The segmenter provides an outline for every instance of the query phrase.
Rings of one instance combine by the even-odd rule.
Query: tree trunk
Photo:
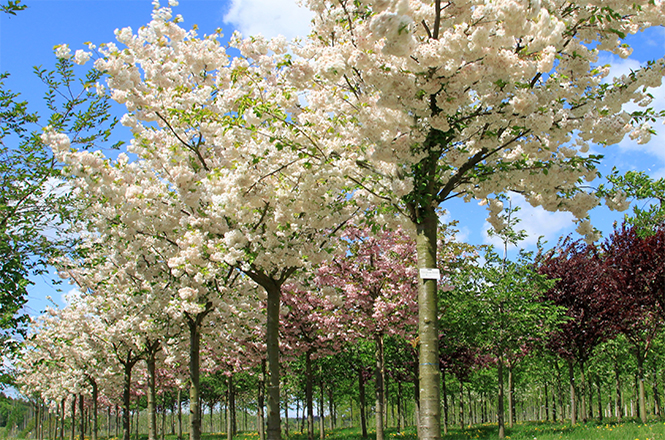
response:
[[[619,367],[618,362],[615,358],[614,364],[615,363],[614,367],[615,379],[615,414],[619,423],[622,419],[623,411],[622,406],[621,389],[621,385]]]
[[[549,421],[549,404],[548,389],[547,382],[545,382],[544,385],[544,399],[545,419],[548,423]]]
[[[404,426],[403,410],[402,391],[401,380],[397,380],[397,413],[398,411],[397,420],[397,432],[401,432]]]
[[[84,398],[83,394],[79,394],[79,439],[84,439],[85,437],[85,426],[84,405]]]
[[[156,353],[149,347],[146,358],[146,361],[148,373],[148,385],[147,402],[148,424],[148,440],[157,440],[156,429]]]
[[[504,406],[504,394],[503,371],[503,358],[499,356],[497,364],[498,388],[497,415],[498,428],[499,438],[504,440],[505,436]]]
[[[508,420],[509,428],[513,428],[515,421],[516,413],[515,415],[514,398],[514,387],[513,368],[512,363],[510,360],[508,363],[508,392],[509,390],[508,399]]]
[[[421,429],[420,414],[420,391],[419,370],[419,366],[415,366],[417,362],[414,362],[415,369],[413,376],[414,388],[414,416],[417,434],[417,438],[420,438]]]
[[[574,372],[574,365],[572,361],[568,361],[569,374],[570,390],[570,406],[571,424],[574,425],[577,423],[577,411],[576,404],[577,406],[576,396],[576,392]]]
[[[61,402],[61,421],[60,436],[60,440],[64,440],[65,432],[65,420],[66,412],[65,414],[66,408],[66,398],[63,398]]]
[[[258,399],[257,416],[258,432],[260,440],[265,440],[264,419],[264,398],[266,367],[266,362],[264,358],[261,362],[261,374],[259,379],[258,388]]]
[[[376,426],[376,440],[384,440],[384,414],[385,410],[384,403],[384,388],[383,373],[384,368],[383,361],[384,357],[383,348],[383,337],[380,335],[375,335],[375,343],[376,347],[375,356],[375,383],[376,405],[376,412],[375,416]]]
[[[366,408],[365,391],[365,383],[362,368],[358,368],[359,388],[360,417],[361,423],[361,428],[362,438],[367,438],[368,433],[367,432]]]
[[[96,381],[92,378],[90,378],[89,381],[91,385],[92,391],[92,425],[91,436],[92,440],[98,440],[98,389]]]
[[[464,413],[464,393],[463,382],[460,378],[459,383],[459,419],[460,429],[464,429],[465,424]]]
[[[446,383],[446,379],[445,370],[441,371],[441,383],[442,383],[441,387],[443,399],[443,430],[444,436],[448,434],[449,415],[448,412],[448,400]]]
[[[308,350],[305,355],[306,373],[306,388],[305,392],[306,396],[307,420],[308,440],[314,440],[314,420],[313,397],[313,376],[311,360],[311,350]]]
[[[195,318],[188,317],[187,321],[190,334],[190,348],[189,352],[190,356],[189,368],[190,378],[190,398],[189,403],[190,421],[190,429],[189,436],[190,440],[201,440],[201,420],[200,397],[200,324],[203,319],[199,319],[200,314]]]
[[[269,379],[267,389],[267,440],[280,440],[281,436],[280,421],[280,399],[279,395],[280,383],[279,356],[279,315],[281,288],[279,284],[275,283],[271,283],[263,286],[267,293],[267,316],[266,337],[268,372]]]
[[[183,440],[183,435],[182,414],[182,390],[179,386],[177,394],[178,404],[178,440]]]
[[[579,362],[581,376],[580,377],[579,396],[580,394],[580,404],[581,408],[580,409],[582,421],[586,423],[588,419],[587,406],[586,398],[587,394],[586,391],[587,383],[586,385],[585,367],[585,363],[582,361]],[[592,405],[589,403],[589,407]]]
[[[603,420],[602,406],[601,391],[602,393],[601,382],[601,378],[599,373],[596,377],[597,392],[598,402],[598,417],[599,421]]]
[[[420,421],[419,440],[439,440],[441,436],[440,421],[441,416],[440,399],[439,356],[438,351],[439,339],[438,328],[437,285],[437,279],[421,279],[419,283],[419,334],[420,342],[419,357],[420,403]],[[421,221],[416,224],[417,234],[416,242],[417,250],[418,268],[437,268],[437,230],[439,220],[434,207],[432,203],[428,206],[421,207]]]
[[[655,370],[653,372],[653,379],[652,388],[654,399],[654,415],[661,416],[662,411],[660,395],[658,385],[658,377]]]
[[[284,399],[284,407],[285,429],[284,434],[285,432],[285,437],[288,438],[289,436],[289,407],[288,394],[285,390]]]
[[[324,391],[323,374],[321,366],[319,369],[319,386],[320,390],[319,411],[319,424],[320,429],[319,434],[320,440],[325,440],[325,429],[324,406]]]
[[[639,416],[643,424],[647,422],[646,405],[646,398],[644,382],[644,362],[645,358],[644,354],[640,348],[636,347],[637,375],[638,386],[639,400],[638,399],[639,407]]]

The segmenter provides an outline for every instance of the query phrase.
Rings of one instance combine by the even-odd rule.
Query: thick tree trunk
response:
[[[360,410],[361,430],[362,438],[367,438],[367,428],[366,411],[365,388],[365,382],[363,374],[362,368],[358,368],[359,388],[359,396]]]
[[[307,418],[308,440],[314,440],[314,419],[313,396],[313,376],[311,356],[311,350],[308,350],[305,355],[306,381],[305,390]]]
[[[498,430],[499,438],[504,440],[505,436],[504,406],[504,394],[503,371],[503,358],[499,356],[497,364],[498,388],[497,414]]]
[[[568,361],[569,376],[570,390],[570,406],[571,424],[574,425],[577,423],[577,407],[576,390],[574,372],[574,365],[572,361]]]
[[[419,357],[420,403],[420,421],[419,440],[439,440],[441,436],[440,421],[441,416],[440,399],[439,357],[438,349],[439,345],[437,295],[437,279],[421,279],[419,283],[419,334],[420,342]],[[416,224],[417,234],[416,243],[417,249],[418,269],[437,268],[437,238],[438,218],[434,206],[421,207],[420,222]]]
[[[384,414],[385,410],[384,403],[384,364],[383,341],[383,337],[380,335],[375,335],[375,343],[376,347],[375,354],[375,383],[376,405],[376,440],[384,440]]]

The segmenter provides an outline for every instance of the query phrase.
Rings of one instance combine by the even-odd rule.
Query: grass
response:
[[[532,422],[520,423],[511,428],[506,428],[506,438],[513,440],[665,440],[665,423],[658,421],[644,424],[633,421],[601,423],[592,421],[585,424],[578,424],[574,427],[563,423]],[[475,425],[462,429],[458,427],[450,427],[447,435],[442,436],[442,440],[467,440],[472,439],[489,440],[498,439],[498,428],[496,424]],[[345,428],[327,432],[325,440],[363,440],[359,428]],[[411,427],[399,432],[394,429],[387,429],[385,435],[386,440],[417,440],[415,428]],[[256,433],[245,433],[237,435],[234,440],[255,440],[259,438]],[[292,433],[288,440],[307,440],[307,433]],[[369,431],[368,440],[375,440],[374,431]],[[225,438],[216,438],[210,437],[202,440],[225,440]],[[315,436],[315,440],[319,440],[318,431]]]
[[[513,440],[665,440],[665,421],[654,421],[644,424],[633,421],[603,423],[591,421],[585,424],[578,424],[573,427],[566,423],[532,422],[519,423],[512,428],[506,428],[506,438]],[[498,428],[496,424],[472,425],[463,429],[456,427],[450,427],[448,434],[442,436],[442,440],[468,440],[472,439],[487,440],[498,439]],[[374,430],[369,430],[367,439],[363,439],[359,428],[342,428],[326,432],[325,440],[375,440],[375,434]],[[414,426],[399,432],[393,428],[388,428],[385,433],[385,440],[418,440]],[[233,440],[259,440],[257,432],[244,432],[236,435]],[[204,433],[201,440],[226,440],[226,433]],[[287,440],[307,440],[307,433],[291,432]],[[165,440],[177,440],[177,436],[167,435]],[[141,435],[138,440],[147,440],[147,435]],[[315,440],[319,439],[318,432],[315,432]],[[188,440],[188,436],[184,435],[184,440]],[[106,440],[101,435],[99,440]],[[107,440],[118,440],[113,437]]]

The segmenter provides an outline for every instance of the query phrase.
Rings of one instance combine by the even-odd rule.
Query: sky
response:
[[[22,0],[29,7],[15,16],[0,14],[0,72],[8,71],[11,75],[4,85],[28,100],[31,110],[46,113],[41,102],[46,89],[33,72],[34,65],[50,69],[55,65],[54,46],[67,43],[73,51],[84,48],[85,41],[98,44],[115,41],[114,30],[130,26],[134,31],[150,21],[153,6],[151,0]],[[182,0],[172,11],[183,16],[183,26],[188,29],[197,24],[199,35],[210,34],[220,27],[227,38],[236,29],[246,36],[260,34],[270,38],[281,34],[288,38],[303,37],[307,35],[312,14],[306,10],[297,6],[295,0]],[[628,139],[617,145],[605,148],[598,147],[593,153],[605,155],[600,167],[601,174],[607,175],[614,166],[622,171],[635,170],[645,171],[654,178],[665,177],[665,131],[660,123],[655,129],[663,133],[659,136],[654,136],[648,145],[639,145]],[[566,213],[551,213],[529,206],[520,196],[513,196],[513,204],[521,208],[518,215],[522,220],[520,227],[529,234],[521,246],[532,251],[540,235],[552,245],[562,236],[575,233],[571,215]],[[665,54],[665,30],[659,29],[632,37],[628,42],[635,48],[633,54],[625,60],[602,53],[599,64],[611,64],[612,76],[627,73],[649,60],[661,57]],[[475,202],[466,203],[459,199],[446,204],[447,214],[444,219],[460,221],[458,239],[474,244],[491,243],[491,238],[487,236],[486,210]],[[50,303],[45,297],[50,296],[56,304],[63,305],[63,294],[73,289],[69,285],[53,286],[52,275],[36,277],[29,293],[28,314],[37,315]],[[613,222],[622,220],[624,213],[611,212],[602,206],[591,212],[591,222],[607,236],[611,231]],[[665,109],[665,87],[651,91],[655,98],[653,105],[656,109]],[[120,132],[115,136],[126,136],[129,141],[129,132]],[[602,180],[597,179],[592,185],[601,184]]]

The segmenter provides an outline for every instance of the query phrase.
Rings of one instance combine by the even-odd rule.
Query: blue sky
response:
[[[113,30],[128,26],[135,30],[149,21],[153,5],[150,0],[23,0],[29,7],[15,16],[0,15],[0,70],[12,73],[5,85],[22,95],[34,110],[43,111],[41,104],[45,89],[33,73],[33,66],[39,65],[50,69],[55,63],[53,46],[66,43],[74,50],[84,48],[83,43],[89,41],[97,45],[115,40]],[[182,0],[173,12],[184,17],[183,27],[189,28],[197,24],[201,35],[213,32],[221,27],[225,36],[229,36],[236,28],[246,35],[261,33],[269,38],[281,34],[289,38],[306,35],[311,13],[296,7],[294,0]],[[665,132],[660,136],[655,136],[649,144],[640,146],[626,139],[620,145],[594,151],[606,156],[601,166],[601,172],[606,175],[614,165],[624,171],[633,169],[646,171],[654,177],[665,177]],[[514,203],[521,207],[522,228],[526,229],[530,236],[522,245],[532,249],[539,235],[543,235],[551,243],[555,243],[559,237],[573,232],[575,227],[571,222],[572,216],[564,213],[548,213],[532,207],[516,197]],[[636,50],[626,61],[603,54],[601,64],[612,64],[612,73],[619,75],[628,72],[647,60],[662,57],[665,53],[665,31],[655,30],[631,38],[629,42]],[[465,203],[461,200],[455,200],[445,206],[449,212],[448,218],[459,220],[460,238],[475,244],[488,242],[485,222],[486,210],[475,202]],[[35,284],[30,291],[29,313],[38,315],[47,303],[44,298],[48,295],[62,305],[62,293],[53,288],[48,277],[34,279]],[[605,207],[592,211],[592,222],[606,234],[611,231],[613,222],[622,218],[623,214],[609,212]],[[655,97],[654,105],[659,109],[665,108],[665,87],[652,91]],[[70,290],[71,286],[63,285],[62,290]],[[663,132],[661,124],[655,128]],[[118,136],[129,136],[120,132]]]

